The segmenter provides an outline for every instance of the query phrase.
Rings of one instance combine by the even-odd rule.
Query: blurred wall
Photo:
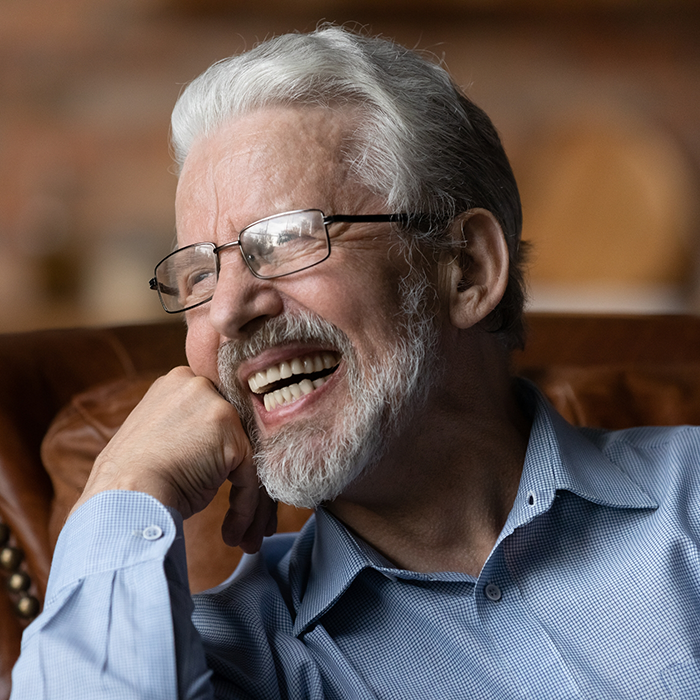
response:
[[[170,250],[174,239],[173,197],[176,184],[168,149],[168,116],[182,86],[216,60],[245,49],[261,39],[283,31],[312,29],[319,20],[350,21],[441,57],[469,95],[491,115],[502,136],[522,189],[526,237],[535,244],[531,270],[531,306],[542,309],[630,311],[695,311],[700,305],[698,262],[698,175],[700,160],[700,12],[695,1],[592,0],[266,0],[2,0],[0,16],[0,332],[55,326],[112,324],[164,317],[147,283],[155,263]]]

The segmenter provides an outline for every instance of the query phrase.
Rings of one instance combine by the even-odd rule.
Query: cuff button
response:
[[[149,541],[153,541],[159,539],[164,535],[163,531],[158,525],[152,525],[145,528],[142,533],[143,538]]]

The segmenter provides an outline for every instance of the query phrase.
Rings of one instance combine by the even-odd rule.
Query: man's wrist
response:
[[[149,471],[134,472],[120,469],[112,462],[104,462],[100,464],[96,464],[82,494],[71,510],[71,515],[89,500],[99,494],[111,491],[129,491],[142,493],[150,496],[168,508],[172,508],[182,514],[184,508],[181,497],[168,481]]]

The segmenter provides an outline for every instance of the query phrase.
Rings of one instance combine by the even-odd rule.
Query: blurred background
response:
[[[171,250],[174,239],[173,199],[176,184],[168,147],[169,113],[182,87],[216,60],[237,53],[272,35],[289,30],[311,30],[321,20],[349,22],[438,55],[470,97],[490,114],[501,134],[521,187],[525,218],[524,237],[534,244],[530,278],[532,309],[647,313],[700,312],[700,1],[689,0],[0,0],[0,333],[60,326],[116,324],[165,318],[147,283],[156,262]]]

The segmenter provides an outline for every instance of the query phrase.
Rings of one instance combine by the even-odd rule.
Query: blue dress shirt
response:
[[[22,655],[14,673],[13,700],[274,698],[397,699],[450,698],[560,700],[567,698],[651,700],[700,699],[700,428],[641,428],[617,432],[573,429],[536,394],[532,431],[519,490],[506,524],[478,578],[454,572],[419,573],[397,569],[322,508],[298,535],[278,535],[266,540],[260,553],[245,558],[231,579],[215,589],[195,597],[192,625],[180,518],[146,494],[110,491],[93,498],[71,517],[57,545],[44,612],[24,633]]]

